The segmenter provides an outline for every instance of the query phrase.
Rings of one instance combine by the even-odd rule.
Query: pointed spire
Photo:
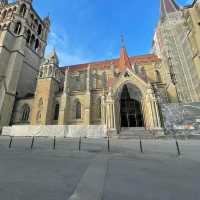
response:
[[[49,62],[58,66],[59,65],[59,61],[55,48],[53,48],[53,50],[48,56],[48,58]]]
[[[161,8],[160,6],[161,18],[162,18],[166,17],[168,14],[179,11],[180,7],[178,5],[175,1],[176,0],[161,0]]]
[[[130,60],[125,47],[125,44],[123,35],[121,35],[121,44],[120,55],[119,64],[118,66],[120,70],[121,71],[126,68],[129,67],[127,68],[132,68]]]
[[[121,34],[121,47],[124,48],[125,46],[124,36],[125,35]]]

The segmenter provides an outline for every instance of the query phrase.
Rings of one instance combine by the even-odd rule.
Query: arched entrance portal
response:
[[[140,92],[135,88],[131,87],[131,85],[127,85],[127,84],[123,86],[120,99],[120,113],[121,127],[144,127],[144,123],[142,111],[141,107],[140,96]]]

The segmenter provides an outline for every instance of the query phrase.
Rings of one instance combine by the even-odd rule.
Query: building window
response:
[[[81,119],[81,104],[78,100],[76,103],[76,117],[75,115],[76,119]]]
[[[22,22],[17,22],[15,26],[14,33],[18,35],[19,35],[21,31],[21,26],[22,28],[21,23]]]
[[[38,20],[36,19],[35,18],[34,22],[37,27],[38,25]]]
[[[32,35],[30,41],[30,46],[33,47],[35,41],[35,37],[36,36]]]
[[[58,120],[59,116],[59,107],[60,107],[58,103],[57,103],[55,107],[54,120]]]
[[[43,76],[43,69],[40,69],[39,76],[41,79]]]
[[[25,16],[26,12],[27,8],[26,10],[26,5],[24,4],[23,3],[20,9],[20,14],[23,18]]]
[[[29,105],[25,104],[22,108],[22,112],[21,121],[25,122],[29,120],[30,110],[30,109]]]
[[[31,35],[31,31],[29,30],[28,29],[26,36],[27,34],[26,39],[27,44],[31,43],[30,42]]]
[[[41,24],[39,24],[37,33],[39,34],[37,35],[41,35],[42,29],[42,28]]]
[[[157,69],[156,72],[156,80],[157,82],[161,82],[161,76],[159,71]]]
[[[40,40],[36,39],[35,46],[35,47],[36,52],[39,48],[39,41]]]
[[[37,121],[40,121],[41,119],[41,111],[38,111],[36,118]]]
[[[101,98],[98,98],[97,103],[97,118],[100,119],[101,119]]]

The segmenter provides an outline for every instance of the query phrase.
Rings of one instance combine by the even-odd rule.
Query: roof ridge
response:
[[[97,67],[95,68],[101,67],[105,68],[106,67],[113,65],[111,64],[118,65],[119,58],[115,58],[111,59],[103,60],[98,61],[82,63],[71,65],[60,67],[64,70],[68,68],[71,69],[78,69],[76,68],[84,69],[88,67],[88,65],[91,65],[91,67]],[[153,54],[149,53],[151,54],[146,54],[135,56],[130,56],[129,58],[131,62],[134,62],[135,59],[135,63],[151,62],[154,61],[160,61],[160,58],[155,54]],[[102,66],[99,66],[100,65]]]

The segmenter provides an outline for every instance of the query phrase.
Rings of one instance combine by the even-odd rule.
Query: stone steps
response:
[[[119,136],[120,139],[139,139],[141,137],[143,139],[153,139],[154,137],[154,135],[147,130],[144,129],[146,128],[135,127],[137,128],[122,128]]]

